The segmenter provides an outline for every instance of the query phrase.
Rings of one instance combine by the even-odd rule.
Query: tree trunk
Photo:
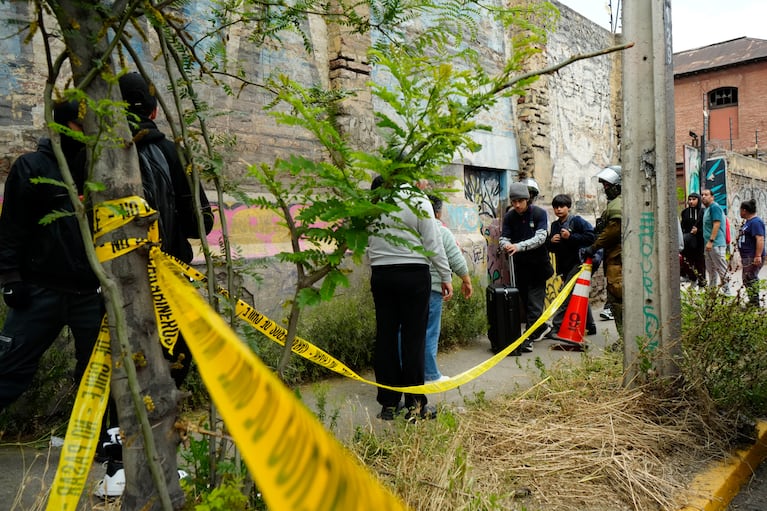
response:
[[[141,248],[103,264],[110,282],[103,282],[107,302],[114,368],[111,390],[118,409],[119,423],[123,437],[123,456],[127,484],[121,507],[127,510],[180,508],[184,502],[184,495],[178,483],[176,458],[178,435],[174,427],[180,395],[171,378],[168,364],[161,351],[153,310],[147,271],[148,250]],[[124,4],[106,5],[76,0],[50,1],[63,32],[71,64],[75,86],[85,91],[94,100],[104,99],[121,100],[118,85],[110,87],[101,77],[102,72],[111,73],[113,69],[110,42],[96,8],[118,16],[124,9]],[[92,180],[104,184],[105,191],[92,194],[93,203],[143,194],[138,159],[134,148],[129,143],[131,136],[125,116],[118,115],[107,126],[126,141],[126,145],[113,147],[109,143],[100,148],[98,160],[94,162]],[[105,236],[103,240],[131,238],[146,238],[148,221],[135,221]],[[84,124],[85,135],[94,135],[99,129],[93,113],[89,111]],[[127,376],[134,371],[125,366],[134,363],[139,395],[133,398]],[[120,342],[117,327],[124,324],[124,344]],[[142,430],[148,430],[149,438],[142,437]],[[158,468],[153,478],[153,464]]]

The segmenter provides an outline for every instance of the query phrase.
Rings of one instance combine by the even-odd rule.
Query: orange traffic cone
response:
[[[585,330],[589,301],[592,259],[588,257],[584,264],[584,269],[578,277],[574,286],[564,318],[564,320],[555,339],[567,343],[572,346],[576,346],[582,349],[584,345]]]

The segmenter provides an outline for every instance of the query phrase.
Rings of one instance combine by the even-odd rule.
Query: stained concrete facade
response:
[[[492,132],[475,134],[482,150],[462,156],[444,169],[454,179],[456,190],[445,205],[445,221],[455,232],[473,272],[492,281],[488,249],[490,224],[495,223],[506,202],[508,185],[522,172],[535,178],[542,188],[541,206],[547,207],[555,193],[571,193],[576,204],[573,212],[592,217],[597,210],[597,184],[593,177],[603,165],[617,163],[620,132],[619,53],[576,63],[534,83],[523,96],[501,100],[479,120],[494,127]],[[355,90],[357,95],[344,103],[338,117],[355,147],[372,147],[381,143],[372,112],[385,108],[363,86],[371,78],[385,83],[386,77],[370,65],[366,55],[372,36],[351,34],[314,16],[302,26],[313,46],[313,53],[307,54],[298,35],[286,33],[282,45],[254,45],[240,29],[231,29],[224,39],[232,62],[240,63],[258,82],[275,72],[284,72],[300,83]],[[321,159],[322,149],[308,134],[298,129],[278,125],[263,108],[274,98],[261,87],[240,87],[233,80],[234,95],[223,95],[219,88],[197,86],[201,99],[222,115],[209,119],[212,133],[236,138],[235,146],[227,150],[226,177],[241,183],[256,194],[259,187],[247,181],[246,166],[295,153]],[[0,36],[0,114],[0,179],[4,179],[11,161],[23,151],[34,150],[36,139],[44,133],[41,100],[46,68],[39,36],[26,44],[12,25],[2,24]],[[544,68],[574,55],[614,45],[614,35],[561,5],[562,14],[541,57],[531,64],[531,70]],[[234,222],[233,239],[243,257],[268,258],[287,245],[272,215],[233,203],[220,205]],[[498,69],[512,51],[510,34],[499,24],[483,19],[477,43],[486,69]],[[164,87],[158,61],[153,61],[156,46],[137,42],[135,46],[162,94]],[[0,3],[0,15],[6,20],[26,20],[32,15],[29,4],[22,2]],[[203,20],[210,7],[208,0],[194,0],[183,8],[190,19]],[[208,240],[217,247],[221,228],[217,225]],[[201,32],[202,28],[192,23],[189,30]]]

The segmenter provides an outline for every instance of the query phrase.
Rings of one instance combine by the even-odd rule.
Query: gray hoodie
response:
[[[432,264],[445,284],[452,281],[451,271],[435,219],[431,203],[425,195],[414,187],[407,186],[400,189],[396,203],[402,209],[390,215],[382,217],[381,221],[384,226],[380,231],[373,233],[369,241],[368,254],[372,266],[403,264]],[[412,245],[420,244],[426,251],[432,255],[428,257],[403,245],[393,243],[383,237],[385,235],[396,236],[405,240]],[[410,195],[410,206],[406,205],[403,199]],[[416,208],[421,211],[422,215],[417,215],[410,207]]]

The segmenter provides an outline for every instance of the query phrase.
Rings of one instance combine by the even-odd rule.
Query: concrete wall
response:
[[[445,173],[455,178],[455,190],[445,205],[445,222],[453,229],[474,274],[488,276],[488,230],[478,214],[481,206],[467,186],[466,169],[471,168],[490,178],[497,188],[490,196],[496,212],[506,201],[508,183],[522,171],[537,179],[542,188],[541,206],[547,207],[554,194],[565,192],[574,196],[576,213],[588,216],[601,207],[596,202],[596,182],[591,178],[602,166],[617,162],[619,133],[619,111],[618,82],[618,57],[614,55],[580,62],[536,82],[523,97],[503,99],[479,119],[494,128],[491,133],[476,133],[482,150],[464,156],[445,168]],[[356,90],[359,94],[344,103],[339,114],[341,124],[355,147],[373,147],[381,143],[372,112],[385,108],[362,87],[371,78],[385,83],[386,77],[367,63],[366,51],[371,43],[370,36],[346,33],[342,27],[330,26],[315,16],[303,25],[315,50],[308,56],[298,35],[284,33],[284,45],[254,46],[238,28],[228,31],[225,40],[232,62],[237,62],[259,82],[274,72],[284,72],[301,83]],[[319,159],[323,155],[320,146],[303,130],[279,126],[262,108],[274,98],[262,88],[250,86],[241,90],[235,81],[229,82],[237,94],[226,96],[217,88],[198,85],[198,92],[213,110],[226,114],[208,119],[213,133],[235,137],[235,145],[226,150],[225,178],[240,182],[251,194],[261,191],[245,176],[247,164],[266,162],[295,153]],[[45,66],[38,36],[27,45],[4,24],[0,47],[4,59],[0,60],[0,160],[0,179],[4,179],[11,161],[20,153],[34,149],[36,139],[43,133],[41,100]],[[240,257],[270,260],[271,256],[287,247],[285,235],[276,225],[275,215],[232,203],[222,205],[232,225],[232,240]],[[551,33],[548,49],[530,68],[536,70],[576,54],[613,45],[613,35],[561,5],[562,17]],[[511,51],[511,35],[500,25],[483,18],[478,44],[486,70],[498,69]],[[161,92],[164,88],[159,67],[153,67],[154,44],[136,42],[136,48]],[[27,20],[31,14],[29,5],[23,2],[0,3],[0,15],[9,20]],[[271,267],[269,282],[284,296],[293,269]],[[194,0],[183,8],[193,21],[206,19],[201,13],[210,9],[210,0]],[[250,286],[256,294],[267,293],[264,282]],[[218,240],[216,227],[208,240],[216,247]],[[190,26],[190,32],[202,32],[198,21]]]
[[[575,213],[592,217],[605,205],[598,203],[598,184],[594,177],[604,166],[619,163],[620,119],[622,112],[620,78],[620,52],[595,58],[579,61],[537,81],[530,88],[530,93],[519,100],[518,110],[521,150],[521,170],[534,177],[543,188],[539,205],[549,206],[552,198],[560,192],[572,195]],[[551,66],[575,55],[596,51],[616,44],[613,34],[563,5],[555,2],[561,13],[559,23],[550,34],[543,62],[544,66]]]

